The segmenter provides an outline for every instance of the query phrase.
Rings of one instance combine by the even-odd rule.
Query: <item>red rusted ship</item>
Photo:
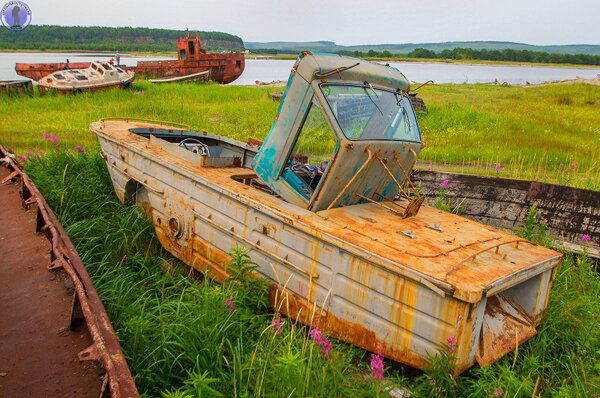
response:
[[[201,72],[210,71],[210,79],[219,83],[226,84],[234,81],[243,73],[245,65],[244,53],[208,53],[201,47],[199,37],[187,37],[176,40],[178,60],[154,61],[139,61],[136,67],[119,66],[124,69],[130,70],[138,74],[156,76],[184,76]],[[61,70],[72,69],[85,69],[90,67],[90,62],[82,63],[39,63],[33,64],[17,63],[15,67],[17,74],[37,81],[51,73]]]

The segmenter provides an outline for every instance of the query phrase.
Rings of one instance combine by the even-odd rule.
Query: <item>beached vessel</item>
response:
[[[53,73],[43,78],[39,81],[38,88],[43,91],[53,90],[64,93],[69,93],[87,91],[94,91],[106,89],[114,87],[128,87],[134,79],[135,73],[116,67],[104,62],[92,62],[89,68],[85,69],[72,69]]]
[[[456,342],[456,373],[461,372],[475,363],[490,364],[534,335],[547,305],[554,270],[562,256],[556,252],[490,227],[422,204],[423,200],[408,178],[422,145],[419,128],[408,96],[409,82],[397,69],[353,58],[306,52],[294,65],[272,129],[263,143],[244,143],[177,124],[120,118],[103,119],[90,125],[97,135],[118,199],[138,203],[146,210],[164,247],[178,258],[219,282],[227,278],[228,250],[241,245],[259,267],[258,272],[272,284],[270,304],[280,312],[352,344],[421,369],[431,355],[451,336]]]
[[[82,261],[64,229],[39,191],[11,153],[0,145],[0,200],[2,207],[0,214],[0,282],[0,363],[1,368],[0,397],[89,397],[140,398],[118,340],[102,302]]]
[[[20,93],[32,93],[33,89],[32,84],[30,80],[11,80],[9,81],[0,81],[0,95],[10,95]]]
[[[165,77],[153,79],[147,80],[152,83],[160,84],[169,83],[192,82],[204,82],[209,80],[210,76],[210,71],[207,71],[195,73],[189,75],[181,76],[177,76]]]
[[[199,37],[187,37],[176,40],[177,60],[151,61],[139,61],[136,66],[116,65],[123,69],[146,75],[158,77],[169,77],[184,76],[209,71],[211,80],[224,84],[234,81],[243,73],[245,66],[245,54],[238,52],[209,53],[201,47]],[[54,72],[72,69],[84,69],[89,68],[91,63],[16,63],[15,70],[17,74],[38,81]]]

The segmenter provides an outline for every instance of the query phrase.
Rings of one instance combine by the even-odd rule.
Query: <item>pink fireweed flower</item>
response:
[[[77,152],[82,153],[84,152],[84,149],[79,145],[77,145],[74,147]]]
[[[374,380],[379,380],[384,378],[384,366],[382,357],[378,354],[375,353],[371,354],[371,363],[370,361],[371,375],[372,375]]]
[[[500,171],[502,167],[501,164],[497,163],[495,163],[495,169],[498,173]]]
[[[51,136],[46,132],[43,133],[43,138],[47,140],[49,140]]]
[[[574,171],[577,167],[577,164],[576,163],[572,163],[571,166],[571,167]]]
[[[581,239],[583,243],[584,242],[588,242],[590,240],[590,236],[586,234],[584,235],[583,235]]]
[[[234,309],[234,303],[232,299],[229,298],[225,300],[225,304],[227,308],[227,311],[231,313]]]
[[[446,350],[446,354],[449,354],[455,351],[457,347],[457,342],[454,336],[449,336],[446,340],[446,345],[448,346]]]
[[[281,320],[279,314],[276,314],[274,319],[272,320],[271,325],[275,327],[275,335],[277,335],[281,334],[282,321]]]
[[[448,186],[449,182],[449,180],[445,180],[440,184],[444,187]]]
[[[21,155],[17,155],[17,158],[23,163],[27,163],[27,158],[25,156]]]
[[[502,396],[502,392],[499,388],[497,389],[493,392],[493,395],[497,397],[498,397]]]
[[[145,91],[141,90],[140,91],[136,91],[135,90],[134,95],[144,95],[145,93]]]
[[[49,139],[50,139],[51,142],[58,146],[59,144],[60,146],[58,139],[56,135],[51,135]]]
[[[39,151],[38,154],[38,156],[44,156],[44,152],[43,151]]]
[[[324,358],[326,358],[331,350],[331,344],[327,338],[327,337],[323,336],[322,332],[317,328],[314,328],[310,330],[309,335],[314,341],[316,345],[321,345],[322,354]]]
[[[564,167],[564,164],[562,163],[561,162],[559,166],[562,168]]]

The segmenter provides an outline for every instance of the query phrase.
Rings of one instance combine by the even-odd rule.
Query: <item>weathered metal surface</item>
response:
[[[458,341],[456,373],[465,370],[477,361],[487,365],[533,335],[547,304],[553,273],[562,256],[558,253],[502,231],[425,205],[417,212],[420,201],[390,200],[399,192],[407,196],[412,184],[408,178],[420,146],[415,123],[411,135],[398,140],[376,134],[378,126],[388,131],[386,117],[393,121],[413,108],[401,106],[408,83],[398,70],[342,57],[305,54],[294,67],[271,131],[264,143],[253,141],[245,143],[208,133],[125,119],[104,119],[89,126],[97,135],[118,199],[138,202],[147,212],[164,247],[179,259],[220,282],[227,278],[228,251],[235,246],[244,246],[258,267],[257,272],[272,284],[270,304],[278,311],[304,323],[318,327],[340,339],[415,367],[423,368],[427,356],[433,354],[451,335]],[[302,196],[297,186],[279,179],[297,161],[294,144],[312,109],[318,109],[325,115],[319,133],[336,134],[333,157],[325,167],[313,195]],[[339,119],[358,114],[364,127],[376,122],[369,134],[350,140]],[[336,79],[356,91],[338,94],[333,104],[323,93]],[[316,168],[302,163],[298,168],[309,173]]]
[[[440,190],[443,180],[451,181],[445,189],[445,194],[450,204],[459,207],[461,214],[468,218],[503,229],[514,230],[520,227],[528,209],[533,205],[539,209],[539,216],[546,221],[549,235],[553,238],[556,245],[572,251],[583,252],[582,241],[583,234],[591,237],[585,244],[589,254],[594,257],[600,257],[600,192],[539,182],[462,174],[417,170],[412,175],[414,181],[422,188],[422,192],[433,202]]]
[[[178,59],[166,61],[139,61],[136,67],[126,67],[140,74],[155,76],[185,76],[206,71],[210,71],[210,79],[214,81],[226,84],[234,81],[243,73],[245,66],[245,58],[243,53],[228,53],[210,54],[200,47],[200,40],[196,37],[187,37],[177,40],[177,49]]]
[[[28,63],[16,63],[15,70],[18,75],[37,81],[50,74],[57,71],[73,69],[85,69],[90,67],[91,62],[82,62],[78,63],[36,63],[32,64]]]
[[[139,396],[109,319],[80,258],[59,222],[29,178],[9,156],[8,152],[0,146],[0,169],[3,210],[2,215],[3,225],[0,266],[3,274],[1,291],[3,296],[0,334],[3,342],[0,346],[0,371],[7,374],[1,379],[0,396],[102,396],[107,392],[114,398]],[[12,217],[17,224],[9,225],[6,220],[11,220],[11,212],[23,212],[19,218]],[[63,282],[72,296],[65,299]],[[25,210],[10,207],[13,203],[22,205]],[[82,316],[85,322],[79,327],[76,322]],[[7,344],[11,340],[16,344]]]
[[[0,96],[5,95],[10,95],[20,93],[31,93],[33,89],[32,84],[30,80],[15,80],[11,81],[0,81]]]
[[[487,297],[512,289],[519,293],[523,284],[539,285],[542,289],[532,290],[538,299],[527,301],[531,314],[543,312],[548,294],[552,269],[560,260],[560,254],[524,241],[518,241],[508,234],[429,207],[423,207],[417,216],[405,220],[371,202],[314,213],[242,182],[257,177],[245,168],[206,168],[175,153],[176,143],[154,144],[128,130],[150,128],[159,131],[161,126],[144,123],[106,121],[92,124],[91,128],[98,136],[117,195],[122,200],[133,199],[147,210],[162,244],[175,256],[218,281],[226,278],[227,250],[237,245],[248,248],[250,257],[260,266],[259,273],[273,283],[271,305],[285,314],[307,324],[317,325],[334,336],[369,350],[377,350],[377,343],[383,346],[382,355],[416,367],[423,367],[427,353],[432,354],[448,336],[456,336],[459,342],[457,370],[461,372],[473,364],[478,350]],[[495,360],[502,354],[491,346],[485,354]],[[538,325],[542,317],[536,317],[533,326]],[[173,219],[178,228],[169,228]],[[434,225],[445,232],[432,229]],[[409,231],[412,238],[402,233]]]
[[[38,88],[43,91],[53,90],[63,93],[75,93],[85,91],[95,91],[102,90],[114,87],[128,87],[134,79],[136,73],[127,71],[104,62],[92,62],[89,68],[85,69],[72,69],[53,73],[39,80]]]

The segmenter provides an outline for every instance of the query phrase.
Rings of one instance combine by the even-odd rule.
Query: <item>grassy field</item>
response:
[[[469,85],[426,85],[418,93],[426,102],[429,112],[418,116],[426,147],[422,152],[420,166],[446,170],[471,172],[560,183],[596,190],[600,189],[600,88],[584,84],[525,87],[498,86],[477,84]],[[65,147],[79,145],[94,152],[99,148],[96,139],[88,129],[90,123],[103,117],[118,116],[138,117],[184,123],[192,127],[244,140],[250,138],[263,139],[269,130],[277,110],[277,104],[270,99],[269,94],[281,88],[205,85],[153,85],[145,81],[139,81],[129,90],[115,90],[71,96],[41,96],[37,93],[32,97],[2,98],[0,105],[0,143],[22,154],[28,150],[50,152],[56,147],[43,138],[43,132],[56,135]],[[496,171],[496,164],[500,164],[500,171]]]
[[[238,251],[234,267],[238,283],[214,284],[189,271],[161,249],[152,228],[139,208],[121,204],[116,200],[104,162],[96,153],[78,153],[62,144],[57,151],[25,165],[28,172],[60,219],[77,248],[103,301],[118,336],[139,390],[143,397],[183,398],[206,397],[386,397],[392,385],[408,388],[415,398],[442,397],[597,397],[600,391],[600,277],[587,256],[575,258],[568,255],[557,271],[545,319],[532,339],[491,366],[483,368],[475,367],[458,377],[449,376],[452,358],[442,346],[424,374],[384,360],[383,379],[374,379],[382,371],[377,358],[370,353],[324,336],[317,337],[306,328],[276,314],[264,307],[264,285],[248,277],[251,266]]]

